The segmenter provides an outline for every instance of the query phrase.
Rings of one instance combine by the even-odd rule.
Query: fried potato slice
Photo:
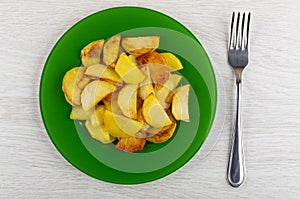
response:
[[[85,69],[84,67],[75,67],[66,72],[63,78],[62,85],[62,89],[63,91],[67,102],[71,104],[72,106],[76,106],[81,105],[81,95],[82,89],[81,89],[77,86],[78,82],[82,79]]]
[[[113,142],[115,139],[114,137],[110,136],[110,135],[106,129],[101,125],[97,124],[93,125],[90,120],[88,120],[85,122],[85,126],[92,138],[93,138],[105,144]]]
[[[76,105],[72,105],[74,104],[69,100],[65,94],[64,95],[65,99],[70,105],[74,106]]]
[[[174,54],[168,52],[166,53],[160,53],[164,58],[168,67],[172,70],[170,71],[174,71],[183,69],[183,67],[180,61]]]
[[[127,152],[135,152],[139,151],[143,149],[146,142],[146,139],[133,137],[127,137],[125,138],[121,138],[116,145],[116,149],[117,148],[121,150]]]
[[[156,128],[161,128],[168,125],[172,124],[172,122],[162,106],[160,104],[153,94],[151,94],[144,100],[143,109],[143,116],[146,122],[152,126]]]
[[[137,91],[138,85],[136,84],[127,84],[121,89],[118,95],[118,104],[122,112],[125,116],[133,119],[137,119]]]
[[[70,114],[70,119],[75,120],[88,120],[91,116],[93,112],[93,110],[89,109],[91,110],[85,111],[83,110],[82,106],[74,106],[73,105],[72,110]]]
[[[176,127],[176,123],[174,123],[168,126],[166,126],[161,129],[158,130],[158,132],[156,128],[155,131],[154,129],[155,133],[153,136],[147,137],[147,141],[149,141],[153,143],[161,143],[166,141],[171,138],[173,134],[175,131]],[[153,129],[151,130],[153,131]],[[149,132],[151,132],[150,130]]]
[[[104,117],[104,125],[105,127],[112,136],[120,138],[121,137],[126,137],[133,136],[143,128],[143,124],[140,122],[123,116],[119,115],[107,110],[105,110]]]
[[[86,85],[91,82],[91,79],[90,79],[86,77],[82,77],[82,78],[77,84],[78,87],[83,90]]]
[[[120,56],[115,67],[115,69],[117,73],[126,83],[131,84],[137,84],[141,82],[145,79],[145,76],[140,70],[125,53],[124,53],[120,55]]]
[[[162,87],[163,88],[157,89],[156,87],[155,91],[155,95],[160,104],[166,109],[168,109],[172,101],[172,100],[168,99],[170,95],[172,95],[173,92],[172,91],[176,88],[180,81],[182,77],[182,76],[175,74],[171,74],[170,78],[169,79]]]
[[[84,110],[86,111],[94,106],[104,98],[108,95],[112,93],[116,88],[115,86],[111,84],[104,81],[98,80],[94,80],[85,87],[81,94],[81,101],[83,109]]]
[[[144,81],[140,83],[140,85],[138,91],[138,95],[141,99],[145,100],[147,96],[148,96],[152,93],[154,93],[153,85],[152,82],[150,74],[150,69],[146,66],[144,67],[142,67],[141,70],[145,75],[146,77]]]
[[[119,50],[117,58],[114,62],[109,65],[111,68],[115,68],[117,61],[121,54],[125,53],[125,51],[120,44],[119,49]],[[130,60],[131,58],[133,62],[134,60],[133,56],[132,59],[130,56]]]
[[[155,88],[158,89],[162,88],[162,85],[169,79],[170,73],[169,68],[167,66],[161,65],[154,65],[152,64],[149,66],[150,70],[151,78],[152,78],[154,85],[155,83]]]
[[[182,120],[186,122],[190,122],[189,113],[188,101],[189,95],[190,85],[185,85],[180,87],[175,90],[172,102],[172,113],[176,120]]]
[[[138,109],[137,112],[137,120],[143,124],[143,128],[134,136],[137,137],[142,138],[146,138],[147,136],[147,131],[151,126],[147,124],[145,120],[144,119],[142,111],[142,107]]]
[[[106,108],[106,110],[108,110],[114,113],[119,115],[123,115],[123,113],[119,106],[117,102],[118,94],[118,92],[114,92],[114,93],[109,95],[102,100]]]
[[[112,66],[114,69],[114,67],[113,63],[117,60],[119,53],[121,37],[120,34],[119,34],[112,37],[104,44],[103,51],[103,63],[108,66]]]
[[[119,76],[115,71],[115,70],[107,66],[100,64],[96,64],[87,68],[84,74],[87,77],[91,79],[98,79],[111,83],[115,85],[119,85],[122,84],[122,83]]]
[[[163,56],[160,54],[154,51],[154,52],[147,53],[140,56],[136,58],[137,62],[140,64],[145,65],[149,67],[151,77],[153,82],[157,88],[161,88],[162,85],[169,79],[170,73],[170,69],[171,68],[167,67],[166,62]]]
[[[172,124],[168,126],[162,127],[164,128],[159,129],[151,127],[146,131],[151,134],[152,134],[151,136],[147,137],[147,141],[149,141],[155,143],[161,143],[166,141],[172,137],[175,131],[177,125],[175,120],[169,108],[167,111],[167,115],[168,115],[172,122]]]
[[[170,79],[168,79],[172,82],[173,86],[171,90],[170,88],[171,91],[167,97],[165,101],[170,104],[172,103],[173,95],[174,95],[174,91],[180,82],[182,78],[182,76],[177,74],[171,74]]]
[[[159,45],[159,41],[160,37],[158,36],[147,36],[143,37],[131,37],[123,38],[121,43],[122,43],[123,48],[130,54],[137,56],[150,52],[154,51]]]
[[[140,56],[136,57],[137,64],[138,63],[142,65],[151,64],[166,65],[167,63],[163,56],[159,53],[154,51],[153,52],[149,52]]]
[[[84,66],[88,67],[95,64],[99,64],[101,60],[100,58],[104,42],[104,40],[102,39],[98,40],[97,40],[90,43],[81,50],[80,57]]]
[[[90,121],[93,126],[99,125],[103,125],[104,121],[104,114],[106,109],[104,105],[98,105],[100,106],[96,106],[95,109],[90,109],[91,113],[92,112],[90,116]]]

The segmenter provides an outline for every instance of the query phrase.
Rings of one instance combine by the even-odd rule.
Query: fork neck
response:
[[[244,68],[240,67],[235,67],[237,68],[234,68],[236,78],[236,82],[237,84],[241,83],[242,79],[242,72]]]

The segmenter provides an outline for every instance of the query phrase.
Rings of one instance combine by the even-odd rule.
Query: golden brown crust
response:
[[[116,148],[117,148],[123,151],[130,152],[135,152],[139,151],[143,149],[146,142],[146,139],[139,138],[133,137],[128,137],[126,138],[120,138],[117,144],[116,143]]]
[[[136,59],[139,64],[146,65],[148,66],[150,70],[150,74],[154,84],[157,89],[161,88],[164,83],[169,79],[170,73],[170,68],[166,66],[166,62],[163,56],[159,54],[160,53],[154,51],[154,52],[147,53],[136,58]]]
[[[141,108],[143,104],[143,100],[139,97],[137,97],[137,109]]]
[[[80,57],[82,61],[82,64],[87,67],[92,65],[100,63],[100,57],[102,50],[104,42],[104,40],[102,39],[98,40],[97,40],[90,43],[81,50]]]
[[[143,64],[157,64],[166,65],[166,61],[165,61],[164,57],[157,52],[153,51],[154,52],[150,52],[137,57],[136,58],[137,63],[145,65]]]
[[[67,102],[71,104],[73,106],[80,105],[81,103],[80,97],[82,90],[82,89],[77,86],[78,82],[81,81],[82,78],[84,73],[85,68],[81,67],[75,67],[66,72],[63,78],[62,85],[62,89],[63,91]]]
[[[159,132],[152,136],[147,138],[147,142],[148,141],[155,143],[161,143],[166,141],[171,138],[176,128],[176,123],[174,123],[170,125],[162,128]]]
[[[163,127],[160,131],[159,129],[157,133],[152,136],[148,137],[147,140],[148,141],[155,143],[161,143],[166,141],[172,137],[174,132],[176,128],[176,122],[169,108],[167,111],[166,111],[169,117],[173,123],[173,124]]]
[[[121,37],[119,34],[112,37],[104,44],[103,51],[103,62],[104,64],[112,67],[113,69],[115,65],[115,63],[119,55],[119,51],[120,45]]]

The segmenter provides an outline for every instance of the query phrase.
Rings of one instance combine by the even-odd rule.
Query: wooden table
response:
[[[222,0],[208,1],[169,0],[157,1],[86,1],[72,0],[58,1],[32,0],[28,1],[0,0],[0,63],[1,71],[0,116],[1,120],[0,131],[0,198],[236,198],[298,198],[300,193],[300,90],[299,82],[300,74],[300,44],[299,40],[300,28],[300,1],[295,0],[283,1],[259,0],[247,1],[226,1]],[[50,51],[63,33],[75,23],[86,16],[103,9],[125,5],[142,6],[163,12],[180,21],[196,35],[204,46],[212,60],[219,86],[219,95],[218,124],[210,134],[215,136],[206,147],[210,152],[204,150],[197,153],[191,161],[180,169],[165,178],[144,184],[127,186],[107,183],[91,178],[73,167],[60,155],[51,142],[42,123],[39,108],[39,82],[43,66]],[[247,181],[241,188],[236,189],[229,186],[226,181],[226,171],[232,127],[235,93],[233,70],[227,65],[226,49],[231,11],[252,11],[251,42],[251,61],[244,74],[243,91],[243,134],[247,168]]]

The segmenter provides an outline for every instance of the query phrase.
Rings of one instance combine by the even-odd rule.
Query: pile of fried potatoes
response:
[[[91,42],[81,50],[80,56],[83,66],[75,67],[66,72],[63,78],[62,87],[66,101],[73,106],[70,116],[72,120],[81,120],[85,121],[85,126],[92,138],[104,143],[108,143],[115,142],[118,149],[128,152],[136,152],[143,149],[146,141],[157,143],[164,142],[171,138],[176,128],[176,120],[182,120],[189,123],[188,101],[190,84],[178,86],[182,78],[180,75],[170,72],[182,69],[183,67],[179,59],[171,53],[159,53],[155,51],[159,45],[160,36],[129,37],[122,38],[119,34],[112,37],[106,41],[102,39]]]

